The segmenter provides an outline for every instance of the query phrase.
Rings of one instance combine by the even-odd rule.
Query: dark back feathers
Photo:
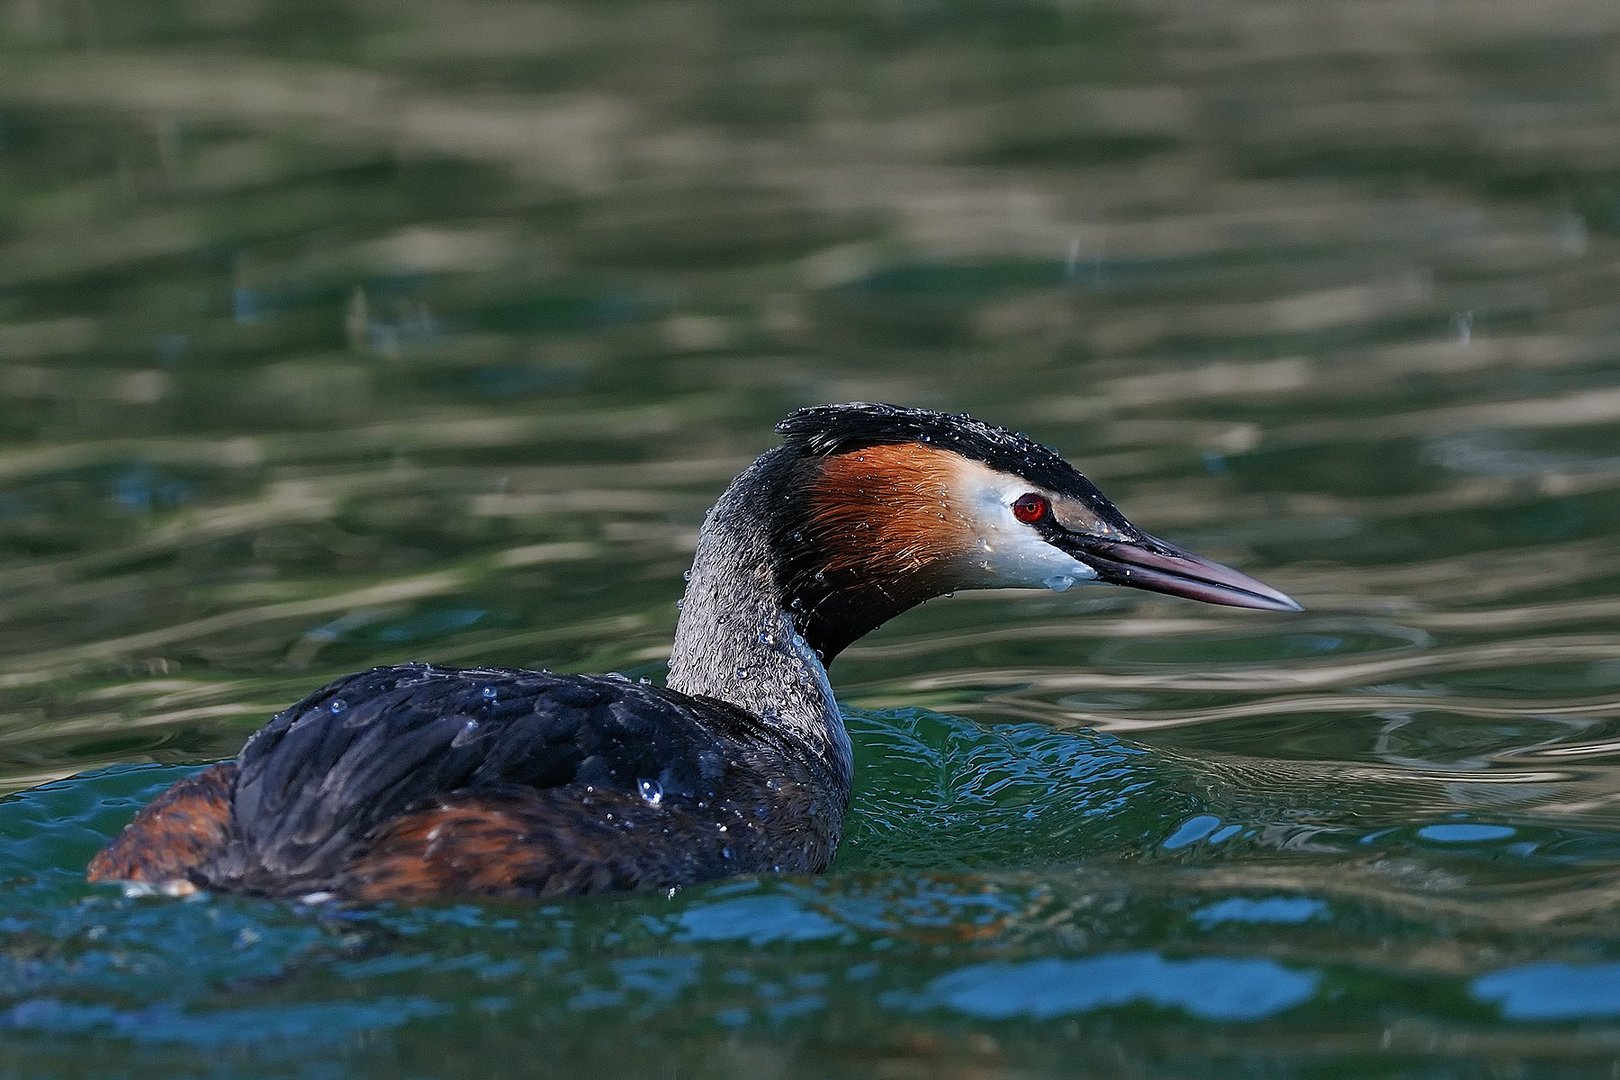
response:
[[[762,737],[758,720],[728,705],[610,676],[577,676],[511,669],[453,669],[411,664],[363,672],[332,683],[276,717],[243,747],[234,795],[231,848],[204,876],[207,884],[239,891],[312,892],[328,888],[358,847],[380,824],[451,793],[577,787],[636,793],[647,780],[671,804],[702,802],[722,778],[727,732],[757,743]]]

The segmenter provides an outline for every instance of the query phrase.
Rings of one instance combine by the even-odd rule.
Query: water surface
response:
[[[1547,6],[1273,2],[832,4],[700,2],[111,5],[34,0],[0,8],[0,798],[0,1076],[649,1074],[661,1076],[1608,1076],[1620,1051],[1620,306],[1620,8],[1595,0]],[[1309,608],[1294,618],[1217,609],[1117,590],[963,595],[925,605],[848,652],[833,671],[860,759],[847,845],[823,878],[755,879],[601,902],[342,910],[229,899],[133,899],[82,883],[83,863],[155,790],[233,751],[269,714],[340,672],[413,659],[661,675],[685,566],[705,507],[794,406],[853,398],[969,410],[1063,449],[1142,526],[1276,583]]]

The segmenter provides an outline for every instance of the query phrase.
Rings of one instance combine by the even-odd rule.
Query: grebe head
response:
[[[1301,610],[1292,598],[1244,574],[1172,546],[1139,530],[1084,476],[1050,449],[1026,437],[967,417],[879,404],[854,403],[803,408],[780,422],[788,493],[770,507],[772,574],[801,634],[825,661],[885,620],[930,597],[967,588],[1051,588],[1059,591],[1086,580],[1122,585],[1224,605],[1282,611]]]

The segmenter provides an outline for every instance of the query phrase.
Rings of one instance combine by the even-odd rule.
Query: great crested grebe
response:
[[[1238,607],[1297,612],[1295,601],[1255,579],[1162,542],[1136,529],[1095,486],[1053,451],[1023,436],[963,416],[857,402],[801,409],[777,425],[786,442],[762,455],[730,484],[703,523],[674,639],[667,688],[606,676],[410,664],[350,674],[279,714],[247,741],[238,758],[179,781],[153,801],[89,866],[90,881],[141,883],[173,894],[202,889],[265,895],[321,895],[362,901],[567,894],[677,886],[744,872],[820,872],[832,859],[851,792],[852,750],[825,669],[846,646],[899,613],[931,597],[968,588],[1064,588],[1091,579]]]

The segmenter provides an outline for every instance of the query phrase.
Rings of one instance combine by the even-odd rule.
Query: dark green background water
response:
[[[1620,12],[1612,0],[1340,0],[689,2],[0,0],[0,793],[0,1076],[1274,1077],[1614,1076],[1620,1027]],[[341,912],[235,900],[133,900],[82,884],[82,864],[145,797],[200,763],[227,757],[268,714],[341,671],[413,658],[659,674],[701,512],[793,406],[858,397],[972,411],[1060,446],[1143,526],[1264,577],[1308,605],[1303,617],[1239,613],[1116,590],[966,595],[928,605],[851,651],[833,672],[861,759],[848,845],[825,878],[725,882],[663,899]]]

